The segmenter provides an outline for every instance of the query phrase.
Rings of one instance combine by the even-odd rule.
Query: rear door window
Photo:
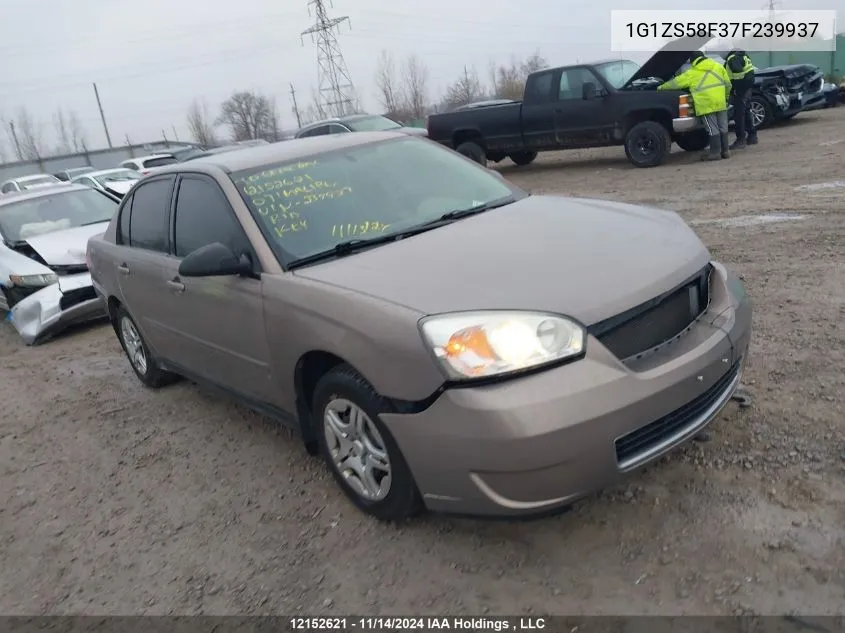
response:
[[[215,182],[200,177],[186,177],[181,180],[178,190],[175,212],[174,227],[174,236],[175,256],[184,257],[201,247],[217,242],[222,243],[238,255],[244,250],[246,239],[242,229],[228,201]]]
[[[134,192],[130,224],[130,245],[134,248],[138,248],[165,253],[169,253],[169,216],[172,191],[175,177],[157,179],[139,185]]]

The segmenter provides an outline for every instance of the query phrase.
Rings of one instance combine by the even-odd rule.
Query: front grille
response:
[[[709,304],[710,294],[709,278],[713,266],[709,264],[694,276],[676,288],[652,300],[621,314],[591,326],[588,331],[619,359],[626,360],[640,356],[684,332],[700,314],[706,310]]]
[[[94,299],[97,297],[96,293],[93,287],[86,287],[84,288],[74,289],[63,294],[60,300],[60,307],[63,311],[86,301]]]
[[[738,361],[713,385],[706,391],[695,399],[676,410],[657,420],[625,435],[616,440],[615,445],[617,461],[620,465],[636,461],[637,456],[646,455],[651,449],[676,435],[682,436],[686,428],[701,422],[697,419],[717,402],[736,377],[742,363]]]

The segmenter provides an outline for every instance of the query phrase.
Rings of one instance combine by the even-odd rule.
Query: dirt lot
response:
[[[617,199],[675,209],[691,222],[717,258],[741,273],[756,307],[751,359],[745,381],[755,406],[745,410],[732,403],[712,428],[712,441],[687,446],[622,486],[583,502],[567,515],[533,522],[496,523],[428,516],[401,528],[380,525],[358,513],[344,499],[319,461],[307,457],[297,440],[264,419],[184,383],[154,393],[144,389],[134,377],[110,327],[100,326],[69,334],[37,348],[24,348],[6,323],[0,329],[0,502],[0,613],[176,614],[341,613],[661,614],[708,613],[835,613],[845,611],[845,186],[845,108],[801,115],[787,125],[761,133],[761,144],[721,163],[703,164],[679,151],[665,167],[645,170],[630,168],[621,149],[547,155],[528,168],[501,167],[507,176],[528,190]],[[776,213],[801,215],[801,219],[761,224],[742,216]]]

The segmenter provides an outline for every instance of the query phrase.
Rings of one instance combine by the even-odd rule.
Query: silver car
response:
[[[60,185],[64,183],[53,175],[45,174],[35,174],[31,175],[15,178],[6,181],[0,185],[0,194],[18,193],[24,191],[47,186]]]
[[[132,169],[124,168],[114,168],[104,170],[94,171],[77,176],[71,179],[71,182],[83,185],[109,193],[121,198],[130,190],[135,183],[143,177],[141,173]]]
[[[75,183],[0,197],[0,308],[9,311],[7,316],[26,344],[38,344],[71,325],[105,316],[104,306],[94,292],[86,260],[86,245],[89,238],[105,231],[118,206],[117,197]]]

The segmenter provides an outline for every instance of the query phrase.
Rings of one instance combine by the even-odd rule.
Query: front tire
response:
[[[151,388],[158,388],[176,381],[179,377],[161,369],[152,355],[135,322],[125,309],[121,306],[116,309],[115,321],[118,338],[135,374],[144,385]]]
[[[751,115],[752,125],[755,130],[765,128],[771,125],[774,121],[774,112],[770,104],[763,98],[759,96],[752,96],[749,102],[749,107],[751,111]]]
[[[485,167],[487,166],[487,156],[485,151],[479,144],[470,141],[459,144],[456,149],[457,152],[467,157]]]
[[[668,130],[662,125],[654,121],[642,121],[631,128],[625,138],[625,150],[628,160],[637,167],[643,168],[659,166],[665,161],[670,152],[671,146],[671,137]]]
[[[382,521],[402,521],[416,515],[422,508],[422,503],[410,470],[398,446],[389,431],[380,419],[378,414],[390,410],[389,404],[379,396],[364,378],[349,365],[343,364],[332,369],[320,379],[315,389],[313,403],[313,415],[320,451],[337,484],[354,505],[364,512]]]
[[[535,160],[537,156],[537,152],[519,152],[508,156],[517,166],[525,166],[531,164]]]

